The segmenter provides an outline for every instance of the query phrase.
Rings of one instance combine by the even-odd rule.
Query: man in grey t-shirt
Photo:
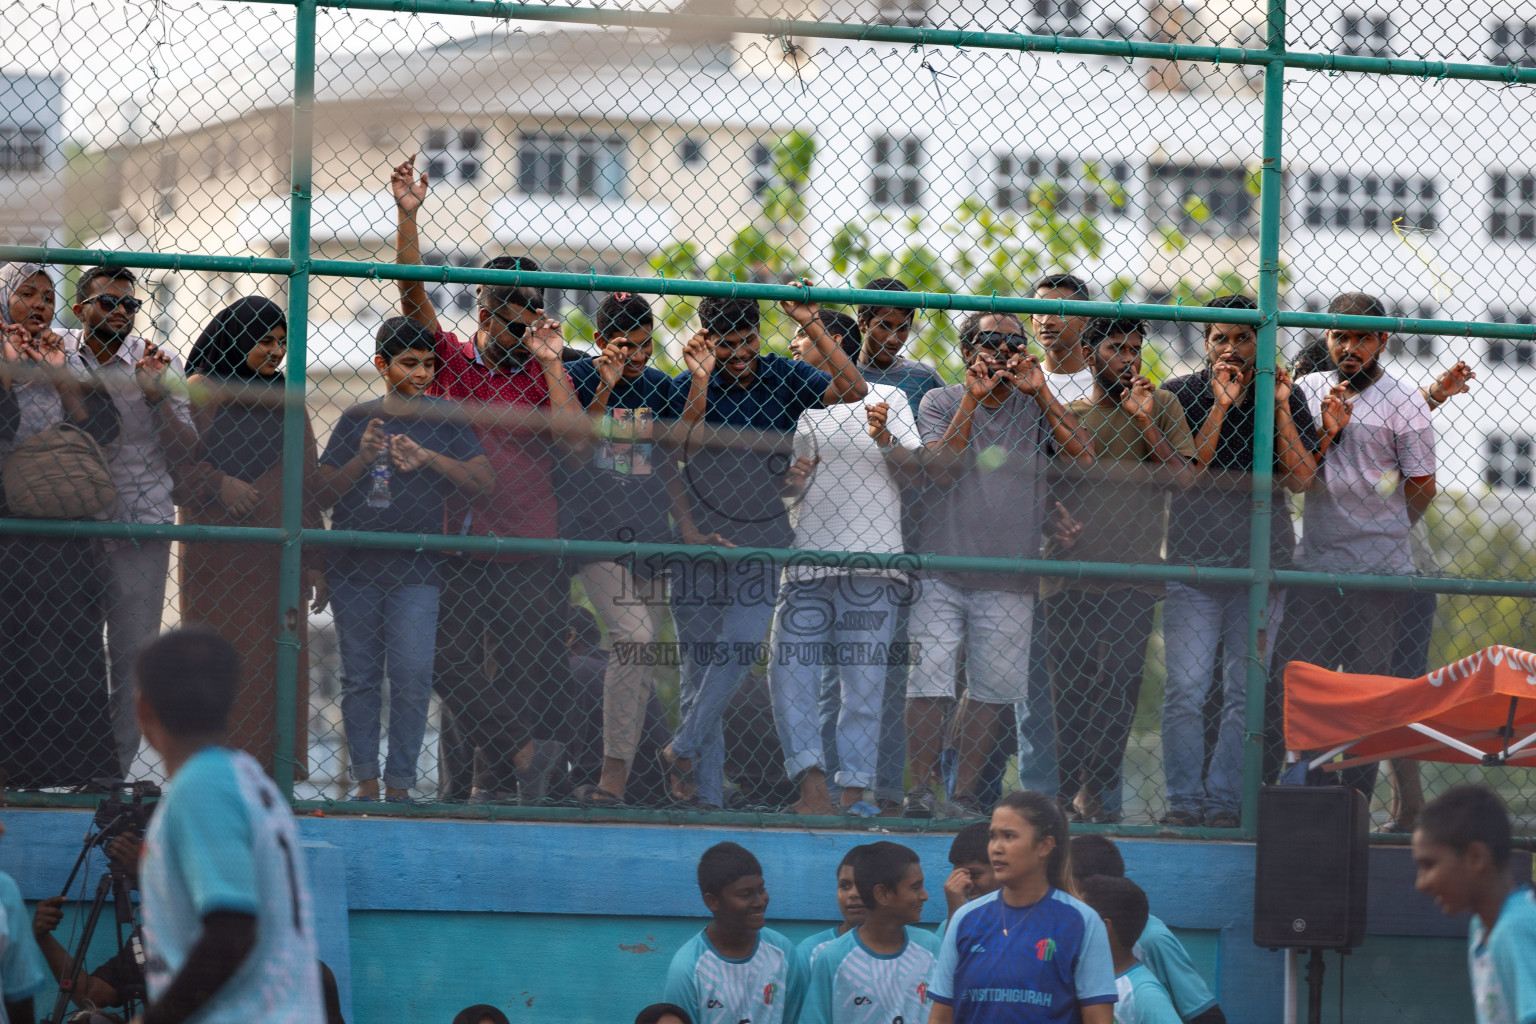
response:
[[[941,555],[1008,558],[1038,558],[1046,516],[1045,461],[1058,449],[1087,466],[1093,462],[1093,445],[1075,416],[1053,397],[1037,358],[1029,355],[1022,322],[1013,314],[975,314],[965,320],[959,340],[967,366],[966,383],[933,390],[921,402],[918,429],[930,453],[930,480],[919,511],[924,549]],[[967,695],[957,714],[955,734],[959,757],[953,809],[968,816],[983,814],[973,795],[979,772],[999,740],[1001,706],[1024,700],[1037,578],[1000,570],[982,573],[930,573],[922,580],[911,616],[911,638],[919,659],[910,672],[906,718],[912,786],[903,805],[906,817],[931,817],[936,811],[932,790],[942,746],[945,704],[955,693],[958,654],[966,650]]]
[[[1319,426],[1320,470],[1307,490],[1296,562],[1304,570],[1412,576],[1415,571],[1408,533],[1436,496],[1436,456],[1428,409],[1416,388],[1387,375],[1379,360],[1388,340],[1387,332],[1328,330],[1326,343],[1337,370],[1305,375],[1295,382]],[[1282,676],[1287,661],[1304,661],[1333,670],[1370,675],[1390,675],[1409,595],[1393,591],[1292,588],[1276,649],[1275,672]],[[1332,300],[1330,314],[1387,316],[1379,298],[1348,292]],[[1374,765],[1342,771],[1340,781],[1370,795],[1377,775]],[[1271,729],[1269,772],[1278,767],[1273,732],[1278,727],[1278,686],[1267,708]]]

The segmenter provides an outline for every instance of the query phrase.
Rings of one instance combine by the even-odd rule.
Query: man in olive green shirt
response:
[[[1180,404],[1172,394],[1158,390],[1140,373],[1146,325],[1138,320],[1100,318],[1090,322],[1083,335],[1094,377],[1092,396],[1069,405],[1093,440],[1097,459],[1092,469],[1065,469],[1056,485],[1057,499],[1083,528],[1073,548],[1051,555],[1077,561],[1157,564],[1162,561],[1168,490],[1192,482],[1196,450]],[[1142,679],[1147,644],[1161,586],[1111,579],[1067,580],[1057,577],[1043,580],[1042,591],[1047,656],[1055,711],[1061,803],[1073,820],[1106,823],[1120,820],[1122,763]]]

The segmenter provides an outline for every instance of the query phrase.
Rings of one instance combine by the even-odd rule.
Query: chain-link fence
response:
[[[369,810],[789,822],[788,811],[929,824],[976,816],[1014,787],[1054,792],[1075,821],[1119,828],[1252,829],[1258,785],[1281,771],[1283,665],[1299,660],[1368,676],[1416,677],[1494,644],[1533,649],[1530,497],[1536,482],[1536,297],[1527,297],[1536,229],[1536,134],[1523,93],[1536,79],[1536,17],[1496,5],[1395,9],[1244,3],[662,2],[553,7],[454,0],[299,0],[293,3],[11,4],[0,125],[4,484],[0,763],[8,799],[63,803],[100,778],[161,776],[132,718],[132,652],[162,627],[205,622],[237,644],[246,668],[232,733],[302,805]],[[1529,833],[1536,787],[1523,763],[1440,765],[1409,751],[1386,772],[1350,769],[1388,832],[1410,826],[1425,795],[1471,773],[1497,786]]]

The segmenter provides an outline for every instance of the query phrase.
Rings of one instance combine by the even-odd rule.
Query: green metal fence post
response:
[[[1274,384],[1279,336],[1278,329],[1281,217],[1284,84],[1285,14],[1284,0],[1268,0],[1267,48],[1276,56],[1265,66],[1262,126],[1260,265],[1258,287],[1258,306],[1263,318],[1259,328],[1254,403],[1253,501],[1250,540],[1250,566],[1255,574],[1249,588],[1243,796],[1240,816],[1245,836],[1257,835],[1257,799],[1262,782],[1263,742],[1268,675],[1263,648],[1272,648],[1276,638],[1265,630],[1270,586],[1270,537],[1272,520],[1275,393]]]
[[[277,677],[274,778],[283,794],[291,801],[298,757],[296,732],[300,631],[304,614],[302,579],[302,539],[306,455],[307,319],[309,300],[312,150],[316,35],[316,0],[299,0],[296,20],[289,257],[294,262],[289,281],[288,314],[288,355],[285,400],[281,522],[284,538],[279,565]]]

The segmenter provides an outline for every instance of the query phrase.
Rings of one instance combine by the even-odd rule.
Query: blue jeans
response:
[[[765,638],[774,613],[780,570],[771,563],[755,561],[730,564],[703,556],[672,567],[670,604],[680,650],[680,726],[670,742],[674,756],[691,760],[700,802],[723,805],[724,743],[722,720],[727,705],[745,679]]]
[[[866,576],[834,576],[816,580],[784,582],[780,594],[771,644],[770,681],[776,722],[784,750],[787,773],[792,779],[811,767],[826,769],[836,752],[835,785],[863,789],[875,786],[890,649],[896,632],[896,588],[905,586],[898,581]],[[838,695],[838,706],[833,744],[825,744],[822,723],[824,694],[830,688]],[[827,669],[831,669],[831,687],[827,686]]]
[[[378,779],[382,687],[387,668],[390,686],[389,750],[383,778],[386,786],[405,790],[415,783],[430,701],[439,603],[438,585],[385,586],[342,580],[330,585],[341,661],[342,711],[353,777],[357,781]]]
[[[1018,772],[1020,789],[1041,792],[1054,798],[1058,791],[1056,748],[1056,730],[1048,660],[1044,655],[1046,640],[1043,636],[1043,617],[1036,617],[1029,669],[1029,692],[1026,700],[1015,704],[1018,745]]]
[[[880,732],[875,773],[874,794],[877,801],[901,802],[905,793],[906,737],[904,720],[908,664],[899,658],[897,663],[887,665],[882,702]],[[829,667],[824,673],[820,704],[823,744],[827,759],[826,770],[829,776],[834,776],[839,767],[836,740],[840,703],[836,676]],[[903,592],[896,603],[896,630],[892,642],[900,652],[909,655],[907,625],[911,603],[910,596]],[[829,780],[828,790],[833,800],[840,800],[841,787]]]
[[[1247,671],[1248,587],[1241,585],[1190,585],[1168,583],[1163,614],[1167,674],[1162,723],[1162,747],[1169,811],[1198,815],[1238,814],[1241,802]],[[1224,699],[1217,740],[1208,771],[1202,772],[1204,746],[1203,711],[1206,696],[1215,679],[1218,645],[1224,652],[1221,674]],[[1285,591],[1271,588],[1262,644],[1266,672],[1284,611]]]

